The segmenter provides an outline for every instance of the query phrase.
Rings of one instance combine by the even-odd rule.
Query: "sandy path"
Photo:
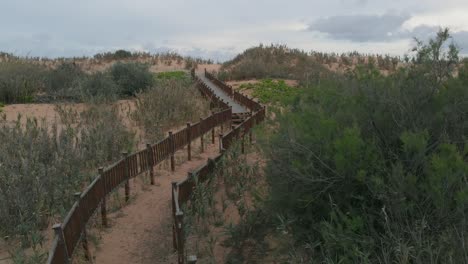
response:
[[[167,171],[162,170],[157,172],[160,176],[156,178],[160,183],[160,186],[147,186],[145,191],[141,192],[131,203],[120,210],[110,215],[110,223],[111,227],[105,230],[97,249],[93,254],[95,258],[95,263],[101,264],[135,263],[174,263],[175,260],[172,245],[171,208],[171,182],[183,180],[189,171],[198,167],[206,163],[208,158],[215,157],[218,153],[218,141],[217,143],[208,145],[204,153],[198,154],[193,156],[191,161],[186,161],[176,166],[176,171],[172,173]]]

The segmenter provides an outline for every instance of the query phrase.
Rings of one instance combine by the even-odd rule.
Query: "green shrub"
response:
[[[82,97],[84,101],[115,101],[119,96],[119,88],[114,81],[109,73],[105,72],[98,72],[86,76],[81,80],[80,85]]]
[[[240,87],[241,90],[246,89],[252,89],[252,96],[259,99],[263,103],[275,103],[290,104],[294,99],[299,92],[301,88],[292,87],[287,85],[284,80],[277,80],[265,79],[258,83],[252,83],[242,84]]]
[[[149,71],[149,65],[140,63],[123,63],[119,62],[114,64],[110,70],[110,72],[115,82],[119,87],[121,95],[130,96],[135,96],[138,92],[143,91],[150,87],[153,83],[153,75]]]
[[[0,62],[0,101],[7,103],[28,103],[34,100],[36,94],[44,89],[45,74],[45,70],[43,67],[30,63],[25,62],[18,60],[13,60],[11,61],[4,61]]]
[[[170,72],[161,72],[156,74],[157,79],[162,80],[176,79],[180,80],[184,80],[186,81],[190,79],[190,77],[186,72],[182,71],[172,71]]]
[[[433,54],[448,54],[439,58],[422,61],[410,69],[405,69],[387,77],[382,76],[371,69],[359,69],[355,75],[333,80],[322,80],[321,84],[304,90],[289,112],[276,114],[274,133],[263,139],[264,152],[269,159],[266,171],[268,183],[271,188],[269,206],[271,217],[282,215],[290,221],[289,228],[299,244],[306,244],[309,259],[321,263],[461,263],[468,262],[466,254],[468,233],[466,213],[468,209],[467,159],[468,149],[467,133],[468,129],[468,83],[461,79],[451,78],[450,70],[444,69],[435,70],[428,66],[450,65],[451,55],[443,52],[444,45],[437,46],[432,43],[444,43],[447,38],[440,34],[431,44]],[[427,51],[428,46],[423,45],[423,51]]]
[[[52,70],[48,72],[47,77],[47,87],[46,94],[54,100],[58,99],[61,100],[70,100],[75,101],[80,99],[80,93],[77,87],[80,80],[85,77],[86,74],[74,63],[61,63],[57,68]]]
[[[132,53],[128,51],[124,50],[118,50],[114,52],[114,59],[123,59],[132,57]]]

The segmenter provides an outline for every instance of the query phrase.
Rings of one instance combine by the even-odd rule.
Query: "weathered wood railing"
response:
[[[261,104],[257,101],[252,98],[245,95],[239,92],[233,90],[232,86],[228,85],[214,77],[214,75],[210,73],[206,72],[206,69],[205,72],[205,76],[219,87],[227,94],[237,102],[249,109],[251,111],[258,111],[262,109],[263,108]]]
[[[49,254],[47,263],[56,264],[70,263],[73,253],[81,240],[85,251],[85,257],[89,258],[87,247],[86,225],[95,212],[100,207],[102,225],[107,227],[107,218],[106,197],[119,186],[124,185],[126,200],[128,200],[130,190],[128,180],[149,171],[150,183],[154,185],[154,167],[170,157],[171,169],[175,169],[174,153],[179,150],[187,146],[188,157],[191,158],[191,149],[190,145],[192,141],[203,136],[211,131],[212,137],[212,143],[214,143],[214,128],[229,122],[230,125],[232,117],[232,110],[219,98],[213,92],[207,91],[205,86],[197,85],[201,92],[208,96],[212,101],[216,102],[216,106],[225,110],[216,112],[194,124],[187,124],[187,127],[174,133],[169,132],[169,136],[155,144],[148,144],[146,148],[129,155],[125,154],[122,159],[104,169],[99,169],[99,174],[83,192],[76,195],[76,201],[64,219],[62,223],[55,224],[53,227],[55,234]],[[202,139],[202,150],[204,143]]]
[[[184,180],[180,182],[172,182],[172,196],[173,238],[173,245],[178,254],[178,263],[182,264],[186,262],[184,225],[184,214],[181,207],[190,201],[192,194],[197,183],[202,183],[207,180],[209,174],[213,172],[216,167],[216,163],[221,159],[225,150],[231,147],[235,139],[241,139],[241,144],[242,153],[244,153],[245,136],[249,136],[249,142],[252,142],[251,129],[257,124],[261,123],[265,118],[266,109],[256,101],[240,93],[234,92],[234,100],[252,110],[253,112],[248,118],[225,135],[220,135],[220,153],[215,159],[209,159],[206,164],[193,171],[188,173],[188,177]],[[210,74],[205,71],[205,76],[220,87],[225,84],[220,81]],[[228,86],[223,90],[228,90]]]

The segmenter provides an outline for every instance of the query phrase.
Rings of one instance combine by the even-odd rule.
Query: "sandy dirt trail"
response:
[[[132,201],[122,209],[110,215],[110,227],[105,230],[99,243],[97,251],[93,253],[94,263],[103,264],[134,263],[176,263],[175,253],[173,252],[172,241],[171,196],[171,182],[185,179],[188,172],[206,163],[208,158],[215,157],[218,153],[218,141],[213,144],[208,144],[204,153],[197,154],[192,157],[192,161],[186,161],[176,166],[176,171],[172,172],[163,170],[155,172],[160,176],[156,178],[159,182],[161,186],[152,186],[148,185],[146,190],[142,192]]]

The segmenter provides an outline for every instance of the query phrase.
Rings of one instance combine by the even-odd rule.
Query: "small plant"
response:
[[[182,71],[172,71],[170,72],[161,72],[156,74],[156,78],[159,80],[168,80],[173,79],[185,81],[189,81],[190,79],[190,77],[186,72]]]
[[[241,90],[248,89],[252,89],[252,96],[259,99],[263,103],[276,103],[287,104],[291,103],[297,94],[299,94],[300,90],[299,88],[293,87],[287,85],[284,80],[279,80],[265,79],[258,83],[252,83],[242,84],[240,87]]]

